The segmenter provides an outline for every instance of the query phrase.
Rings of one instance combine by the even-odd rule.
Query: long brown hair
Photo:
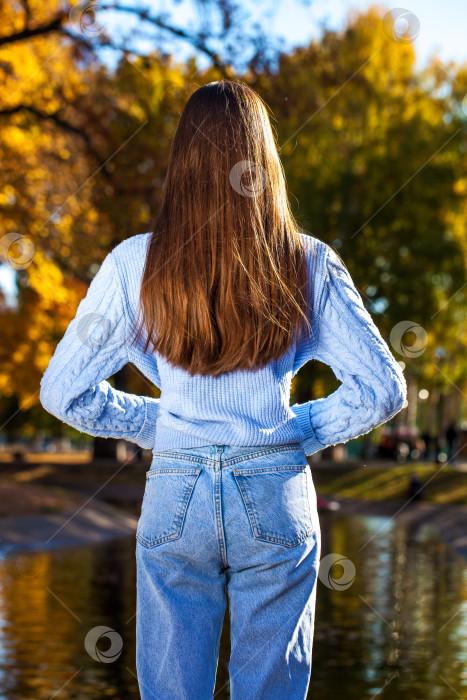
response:
[[[141,284],[138,319],[142,315],[133,343],[141,338],[146,329],[145,353],[150,345],[171,363],[185,369],[191,374],[214,375],[240,369],[257,369],[282,357],[291,345],[295,330],[300,338],[305,320],[310,332],[311,289],[303,243],[289,205],[283,169],[269,119],[267,106],[255,91],[241,81],[221,80],[204,85],[191,94],[181,115],[172,146],[164,188],[163,202],[149,242]]]

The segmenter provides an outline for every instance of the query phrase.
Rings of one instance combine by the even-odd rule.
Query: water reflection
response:
[[[464,695],[467,682],[467,570],[464,560],[445,545],[431,527],[402,524],[386,518],[368,517],[334,517],[333,525],[322,516],[323,553],[338,552],[349,558],[355,566],[356,576],[351,586],[345,590],[335,590],[324,585],[319,586],[317,604],[317,628],[314,643],[312,683],[310,693],[314,700],[332,697],[334,691],[349,700],[380,695],[386,699],[412,700],[420,698],[452,699]]]
[[[339,564],[331,568],[331,584],[319,582],[310,699],[323,700],[336,696],[349,700],[381,696],[388,700],[450,699],[467,696],[467,568],[463,559],[451,551],[429,526],[415,527],[383,518],[344,516],[334,513],[321,516],[322,556],[332,553],[348,558],[355,566],[355,577],[347,587],[332,586],[332,577],[339,582]],[[33,552],[9,557],[0,562],[0,697],[5,700],[67,698],[139,698],[135,661],[135,540],[131,537],[108,543],[42,553]],[[227,614],[224,626],[215,695],[216,700],[228,698],[229,631]],[[90,631],[96,654],[86,652],[85,640]]]

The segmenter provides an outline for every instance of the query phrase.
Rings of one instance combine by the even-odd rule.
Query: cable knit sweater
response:
[[[116,245],[106,257],[57,347],[41,380],[40,401],[47,411],[78,430],[91,435],[126,439],[154,452],[214,444],[241,446],[264,446],[299,442],[308,456],[326,446],[345,442],[366,433],[388,420],[402,409],[408,391],[403,373],[365,307],[346,268],[329,245],[302,232],[309,264],[313,306],[311,343],[306,335],[297,343],[293,341],[288,352],[280,359],[259,370],[235,370],[216,377],[199,375],[191,376],[185,370],[172,365],[161,355],[141,352],[144,342],[131,346],[128,339],[130,325],[137,312],[140,284],[150,232],[135,235]],[[306,362],[313,358],[328,364],[341,384],[336,391],[325,397],[289,406],[291,379]],[[115,390],[107,380],[127,363],[135,365],[151,383],[161,388],[160,399]]]

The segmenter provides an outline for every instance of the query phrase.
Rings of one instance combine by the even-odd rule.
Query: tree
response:
[[[404,363],[407,375],[416,377],[422,384],[436,385],[437,347],[449,348],[450,379],[465,383],[465,299],[461,293],[466,283],[465,248],[466,213],[465,204],[465,112],[460,108],[465,74],[455,81],[455,92],[435,60],[420,74],[415,69],[414,44],[392,41],[383,30],[383,11],[375,6],[366,12],[352,14],[343,32],[325,31],[320,41],[280,56],[278,73],[256,76],[252,83],[276,114],[278,139],[297,217],[305,229],[334,246],[341,254],[377,324],[398,359]],[[335,378],[322,384],[323,373],[309,366],[297,376],[295,390],[299,400],[307,400],[315,376],[317,393],[336,386]],[[398,323],[412,320],[412,329],[398,330]]]

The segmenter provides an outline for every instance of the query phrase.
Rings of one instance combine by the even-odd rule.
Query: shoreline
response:
[[[86,502],[78,507],[60,512],[29,515],[11,515],[0,517],[0,559],[8,555],[26,551],[46,551],[53,549],[78,545],[90,545],[130,535],[135,536],[139,516],[132,514],[103,501],[94,498],[91,503]],[[403,522],[423,525],[428,524],[436,528],[441,538],[459,555],[467,560],[467,506],[436,504],[424,501],[369,501],[326,494],[326,498],[331,498],[340,504],[340,508],[332,513],[336,516],[343,515],[373,515],[391,518],[394,517]]]
[[[467,560],[467,506],[458,505],[438,504],[421,500],[405,501],[392,500],[378,501],[373,501],[337,496],[330,496],[326,493],[326,497],[339,502],[340,507],[334,514],[339,515],[371,515],[396,518],[403,523],[411,523],[419,525],[430,525],[435,527],[443,541],[459,555]]]
[[[86,503],[78,507],[60,512],[29,515],[11,515],[0,517],[0,559],[14,553],[29,551],[47,551],[58,548],[94,544],[117,538],[135,534],[138,518],[98,499],[93,499],[92,503]]]

